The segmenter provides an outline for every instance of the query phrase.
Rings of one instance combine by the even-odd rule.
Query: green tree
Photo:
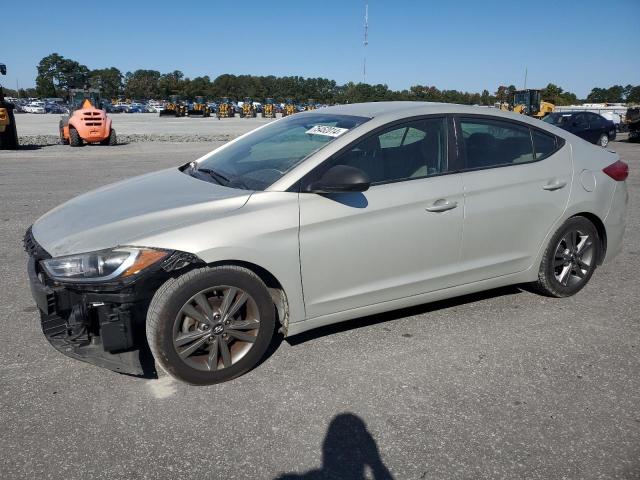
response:
[[[123,77],[119,69],[115,67],[99,69],[90,71],[88,78],[89,85],[93,88],[97,88],[101,90],[101,95],[105,98],[117,98],[122,92],[123,84],[122,86]]]
[[[160,72],[153,70],[146,70],[140,69],[133,72],[126,72],[124,80],[124,93],[127,98],[136,99],[151,99],[159,97],[159,81],[161,76]]]
[[[587,97],[586,101],[593,103],[603,103],[607,101],[607,92],[605,88],[594,87],[591,91]]]
[[[36,89],[39,95],[43,97],[52,96],[56,96],[68,98],[70,88],[83,88],[88,80],[89,69],[85,66],[73,60],[67,59],[57,53],[53,53],[42,59],[37,66]]]
[[[634,86],[629,89],[629,92],[626,97],[626,101],[629,103],[638,104],[640,103],[640,85],[638,86]]]

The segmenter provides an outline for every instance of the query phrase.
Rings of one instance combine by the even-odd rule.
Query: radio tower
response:
[[[368,3],[365,3],[364,29],[363,53],[363,83],[367,84],[366,83],[366,48],[368,44]]]

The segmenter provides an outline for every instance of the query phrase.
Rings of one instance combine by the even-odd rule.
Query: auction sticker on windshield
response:
[[[348,131],[348,129],[339,127],[320,125],[316,125],[304,133],[314,135],[320,135],[332,137],[337,137]]]

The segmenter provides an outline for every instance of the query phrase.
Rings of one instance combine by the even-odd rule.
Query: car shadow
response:
[[[362,419],[353,413],[346,412],[337,415],[330,421],[322,446],[322,467],[301,474],[295,473],[284,473],[276,477],[275,480],[327,480],[332,479],[355,480],[370,478],[377,480],[393,480],[392,475],[382,461],[376,442]]]
[[[423,314],[502,296],[513,295],[521,293],[526,289],[522,286],[507,286],[476,293],[461,296],[449,299],[427,303],[412,307],[404,308],[382,313],[362,317],[355,319],[321,327],[286,338],[287,343],[294,346],[325,336],[366,327],[373,325],[403,318],[411,316]]]

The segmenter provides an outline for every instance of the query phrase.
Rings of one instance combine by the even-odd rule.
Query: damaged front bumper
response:
[[[53,281],[40,266],[40,260],[51,257],[35,240],[30,229],[25,236],[25,249],[29,255],[27,270],[32,294],[40,313],[42,331],[53,347],[67,356],[121,373],[152,378],[156,376],[155,364],[147,343],[145,333],[145,323],[148,306],[155,292],[175,271],[198,262],[197,257],[181,252],[175,252],[153,271],[127,284],[112,283],[104,285],[88,284],[62,284]]]

